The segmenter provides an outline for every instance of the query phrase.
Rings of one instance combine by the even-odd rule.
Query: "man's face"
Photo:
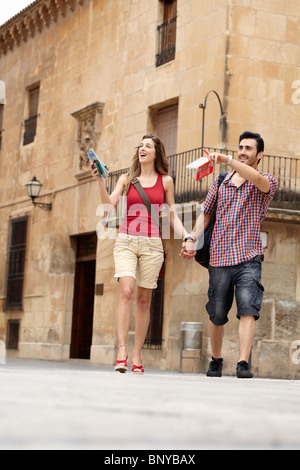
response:
[[[248,165],[252,167],[256,168],[260,159],[261,159],[263,154],[262,152],[258,153],[257,152],[257,143],[255,139],[244,139],[240,142],[238,150],[238,157],[240,162]]]

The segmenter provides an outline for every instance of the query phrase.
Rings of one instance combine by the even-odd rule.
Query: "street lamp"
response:
[[[221,148],[225,148],[226,137],[227,125],[227,117],[225,112],[224,112],[221,100],[218,94],[215,90],[210,90],[207,94],[205,98],[204,103],[199,104],[199,108],[203,110],[202,127],[202,150],[204,146],[204,140],[205,118],[205,110],[207,106],[207,100],[210,93],[214,93],[216,96],[219,102],[221,112],[220,123],[220,128],[221,142],[220,146]]]
[[[26,185],[27,189],[28,197],[32,198],[32,203],[37,206],[46,211],[51,211],[52,207],[52,203],[46,204],[48,203],[39,203],[35,202],[35,198],[39,197],[42,185],[37,179],[35,175],[30,182]]]

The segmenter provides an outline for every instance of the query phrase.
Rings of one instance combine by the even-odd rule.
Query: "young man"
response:
[[[228,173],[219,189],[217,177],[208,194],[203,207],[204,215],[204,230],[208,227],[213,213],[217,194],[218,198],[216,221],[210,248],[209,285],[207,311],[210,318],[210,335],[212,351],[212,358],[207,375],[211,377],[221,377],[223,364],[222,353],[222,347],[224,332],[224,326],[228,321],[228,314],[231,309],[235,292],[237,307],[237,317],[240,321],[239,329],[240,357],[237,366],[237,378],[252,378],[253,376],[248,363],[253,343],[255,331],[255,323],[259,318],[264,289],[261,283],[261,265],[264,255],[260,232],[260,228],[277,188],[277,182],[273,176],[258,171],[257,167],[263,156],[264,148],[264,142],[260,135],[246,131],[239,137],[238,160],[233,160],[231,156],[215,153],[210,154],[210,160],[215,164],[226,163],[233,170]],[[190,250],[197,237],[196,230],[187,238],[180,256],[186,259],[191,259],[193,255],[185,250]]]

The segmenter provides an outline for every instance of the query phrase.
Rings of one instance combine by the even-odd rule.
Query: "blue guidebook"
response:
[[[92,148],[87,153],[88,156],[93,165],[93,168],[97,168],[99,176],[100,177],[106,179],[108,175],[108,169],[106,165],[100,160]]]

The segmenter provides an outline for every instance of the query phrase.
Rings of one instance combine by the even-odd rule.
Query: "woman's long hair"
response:
[[[169,175],[169,163],[167,159],[165,150],[163,142],[155,135],[150,134],[143,136],[142,140],[147,139],[152,139],[155,145],[155,153],[156,157],[155,164],[155,168],[156,172],[165,175]],[[139,148],[138,146],[136,153],[133,158],[131,167],[127,176],[127,179],[125,183],[124,192],[126,196],[129,191],[132,180],[136,177],[139,177],[141,174],[141,164],[139,160]]]

